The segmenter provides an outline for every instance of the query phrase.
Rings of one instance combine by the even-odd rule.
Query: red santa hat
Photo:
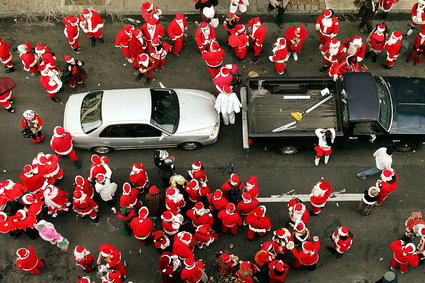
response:
[[[83,194],[81,190],[75,190],[73,196],[74,200],[79,201],[83,200],[84,199]]]
[[[356,46],[360,46],[362,45],[362,41],[361,37],[357,36],[353,36],[351,42],[353,44],[358,45]]]
[[[154,231],[153,234],[154,239],[158,239],[166,235],[164,233],[162,230],[156,230],[158,231]]]
[[[38,163],[41,165],[46,165],[48,163],[48,159],[45,155],[41,155],[36,159],[38,159]]]
[[[252,197],[250,193],[246,192],[245,191],[242,195],[242,199],[245,201],[251,201],[252,199]]]
[[[225,253],[221,252],[221,259],[226,263],[231,261],[231,258],[229,254],[227,253]]]
[[[107,164],[109,162],[109,158],[105,156],[101,156],[100,159],[101,163],[103,164]]]
[[[328,18],[332,17],[333,13],[333,10],[331,9],[325,9],[323,12],[324,17]]]
[[[393,176],[394,176],[394,172],[393,169],[388,169],[390,170],[383,170],[381,174],[381,180],[387,182],[391,180],[392,180]]]
[[[246,185],[246,187],[252,188],[254,186],[258,184],[257,178],[256,176],[252,176],[247,180]]]
[[[76,186],[82,187],[84,184],[84,178],[82,176],[78,175],[75,177],[75,182]]]
[[[230,74],[231,70],[231,69],[224,67],[222,67],[220,71],[220,73],[221,75],[226,77],[227,76]]]
[[[195,264],[195,260],[192,258],[187,258],[184,260],[184,264],[185,264],[187,268],[193,267]]]
[[[210,51],[216,51],[220,49],[220,47],[217,41],[213,40],[212,42],[211,40],[210,47]]]
[[[339,227],[338,230],[338,234],[342,236],[347,236],[349,232],[349,230],[347,226],[341,226],[343,227]]]
[[[193,189],[199,189],[200,187],[199,188],[199,183],[196,179],[192,179],[186,186],[186,188]]]
[[[231,94],[233,92],[231,87],[227,85],[226,84],[223,88],[224,93],[229,94]]]
[[[392,34],[392,36],[398,39],[400,38],[401,40],[402,36],[402,32],[400,31],[394,31]]]
[[[131,33],[131,32],[134,28],[134,26],[132,25],[127,25],[126,26],[125,25],[123,29],[129,36]]]
[[[31,165],[27,164],[23,167],[23,171],[24,173],[28,173],[32,172],[33,169]]]
[[[161,219],[165,221],[170,221],[172,220],[174,215],[169,211],[168,210],[166,211],[161,215]]]
[[[89,254],[89,253],[83,246],[77,245],[74,250],[73,254],[75,258],[80,259],[84,258],[85,256]]]
[[[18,210],[15,214],[15,220],[24,220],[27,216],[26,211],[23,209]]]
[[[332,39],[329,44],[329,47],[332,48],[338,48],[340,45],[340,40],[336,39]]]
[[[217,199],[221,198],[223,194],[223,192],[219,189],[217,189],[214,193],[214,197]]]
[[[195,170],[200,170],[203,166],[201,162],[199,161],[195,162],[192,164],[192,169]]]
[[[108,248],[105,248],[101,250],[101,255],[104,257],[111,257],[112,255],[112,250]]]
[[[251,263],[248,261],[244,261],[240,264],[240,268],[243,270],[249,270],[251,266]]]
[[[22,196],[22,202],[25,204],[29,205],[33,203],[34,203],[35,199],[35,197],[31,194],[24,194],[26,195]]]
[[[79,19],[76,17],[72,15],[68,16],[63,18],[63,23],[66,25],[70,24],[71,25],[75,26],[79,23]]]
[[[131,190],[131,185],[127,182],[123,184],[123,195],[129,195]]]
[[[19,259],[23,259],[28,257],[30,253],[29,250],[28,250],[25,248],[21,248],[17,250],[16,255],[17,255]]]
[[[282,260],[278,260],[274,266],[273,268],[279,272],[283,272],[285,268],[285,264]]]
[[[301,213],[303,213],[305,209],[305,206],[301,203],[296,203],[294,207],[294,212]]]
[[[231,174],[230,179],[230,184],[234,186],[238,185],[240,183],[240,179],[238,175],[236,174]]]
[[[95,154],[94,153],[91,157],[91,162],[96,165],[100,164],[101,162],[101,160],[99,156]]]
[[[42,64],[38,66],[38,70],[43,73],[45,73],[49,71],[48,65],[46,64]]]
[[[132,170],[138,172],[142,171],[144,168],[142,164],[143,163],[134,163],[132,167]]]
[[[4,221],[6,221],[8,217],[6,213],[2,211],[0,211],[0,221],[6,222]]]
[[[198,213],[202,213],[204,209],[204,206],[202,202],[197,202],[195,205],[194,209],[195,207],[195,209]]]
[[[147,54],[143,53],[138,56],[138,60],[139,64],[143,65],[143,66],[147,67],[149,63],[149,58]]]
[[[9,180],[6,180],[0,183],[0,187],[5,189],[8,190],[12,189],[15,183],[13,181]]]
[[[277,237],[281,239],[285,239],[291,236],[291,231],[290,233],[289,229],[285,228],[280,228],[273,232],[273,234],[277,236]]]
[[[243,33],[245,30],[245,26],[241,24],[237,24],[235,27],[235,31],[239,33]]]
[[[226,211],[230,212],[234,212],[236,208],[234,204],[232,203],[228,203],[226,206]]]
[[[406,245],[402,250],[404,254],[412,253],[415,252],[416,248],[414,244],[412,243],[410,243]]]
[[[90,18],[92,14],[92,12],[88,9],[83,9],[82,12],[83,17],[88,18]]]
[[[121,277],[121,273],[117,271],[114,271],[107,273],[105,277],[108,281],[109,282],[114,282],[116,278],[117,279]]]
[[[178,238],[184,243],[188,245],[191,241],[192,240],[192,236],[189,232],[183,231],[178,233]]]
[[[44,54],[46,52],[46,48],[47,48],[45,45],[41,44],[37,44],[35,49],[35,53],[40,54]]]
[[[295,223],[294,228],[295,231],[300,232],[304,231],[306,228],[305,224],[301,221],[299,221]]]
[[[173,187],[169,188],[166,190],[166,195],[168,195],[172,196],[177,194],[178,192],[176,188],[171,188]]]
[[[198,226],[196,229],[197,232],[201,234],[208,234],[210,232],[209,225],[210,224],[205,224]]]
[[[201,22],[200,24],[200,28],[203,29],[207,29],[209,26],[209,24],[205,22]]]
[[[154,195],[158,194],[159,191],[157,187],[155,186],[153,186],[149,188],[149,193],[152,195]]]
[[[302,245],[303,250],[307,252],[313,252],[314,250],[314,246],[312,242],[307,241],[308,242],[304,242]]]
[[[261,24],[261,21],[259,17],[256,17],[252,19],[254,25],[257,24]]]
[[[153,10],[154,6],[154,4],[149,2],[144,2],[142,5],[142,7],[144,10],[149,11]]]
[[[98,174],[96,177],[96,182],[101,182],[99,183],[104,182],[105,178],[105,175],[103,174]]]
[[[139,210],[138,215],[139,213],[139,217],[144,219],[148,217],[149,213],[149,211],[147,207],[146,206],[142,206]]]
[[[266,212],[266,207],[262,205],[263,206],[258,206],[254,211],[254,215],[257,217],[264,217]]]
[[[58,126],[57,125],[54,129],[54,136],[57,137],[62,137],[64,135],[65,131],[62,127]]]
[[[326,191],[330,189],[331,189],[331,184],[329,182],[325,181],[323,177],[322,177],[321,181],[318,187],[321,190]]]
[[[377,26],[377,31],[383,33],[385,31],[386,27],[386,25],[385,24],[381,24]]]
[[[286,46],[286,39],[284,38],[278,38],[277,41],[278,45],[282,46],[280,47],[283,48]]]
[[[71,63],[75,61],[73,57],[69,55],[65,55],[64,58],[67,63]]]
[[[418,232],[418,234],[422,236],[423,238],[425,235],[425,228],[421,228]]]
[[[177,21],[180,21],[184,19],[185,17],[183,14],[179,13],[177,13],[175,17]]]

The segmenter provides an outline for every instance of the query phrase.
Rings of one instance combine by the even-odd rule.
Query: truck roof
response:
[[[344,74],[344,87],[347,97],[348,102],[349,120],[353,122],[377,121],[379,114],[379,103],[376,84],[374,76],[368,72],[348,72]]]

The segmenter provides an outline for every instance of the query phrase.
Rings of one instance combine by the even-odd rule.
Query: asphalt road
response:
[[[286,282],[373,282],[381,277],[388,268],[392,253],[388,245],[402,235],[404,221],[412,211],[421,210],[424,206],[421,190],[425,184],[422,176],[424,168],[424,153],[422,148],[412,153],[395,153],[393,165],[400,178],[399,188],[382,206],[373,210],[370,216],[364,217],[354,211],[358,202],[333,202],[328,204],[320,216],[313,218],[308,226],[314,235],[318,235],[322,242],[318,268],[313,272],[290,270]],[[309,193],[314,184],[323,176],[333,185],[335,192],[345,188],[347,193],[361,193],[367,187],[375,183],[374,177],[363,182],[355,177],[356,173],[373,165],[372,154],[376,148],[346,149],[333,153],[329,165],[313,166],[314,153],[312,149],[293,156],[282,156],[273,151],[258,147],[245,152],[242,148],[240,116],[237,125],[222,127],[217,144],[191,152],[174,149],[168,150],[176,156],[177,172],[185,174],[192,162],[199,160],[206,165],[210,188],[217,188],[229,177],[232,162],[235,170],[245,181],[252,175],[257,175],[260,183],[260,196],[267,197],[274,194],[280,194],[294,189],[296,193]],[[15,241],[7,235],[1,235],[0,255],[0,272],[4,282],[75,282],[83,273],[81,269],[75,266],[71,253],[76,244],[85,245],[95,256],[100,243],[109,243],[116,245],[122,252],[129,271],[127,279],[136,282],[160,282],[160,274],[157,265],[157,252],[152,245],[143,248],[134,238],[122,236],[120,220],[101,203],[100,221],[96,225],[88,220],[78,219],[73,212],[54,219],[48,218],[70,242],[70,250],[65,253],[41,239],[31,240],[24,235]],[[54,127],[62,124],[64,105],[52,102],[45,94],[37,78],[31,78],[17,63],[19,70],[9,75],[19,84],[14,91],[16,114],[0,111],[2,121],[0,156],[0,180],[11,179],[17,181],[23,166],[31,161],[39,151],[51,153],[48,142]],[[114,45],[115,35],[125,23],[106,22],[104,37],[106,42],[91,49],[88,37],[81,35],[82,54],[76,57],[85,61],[88,74],[87,87],[76,92],[99,89],[143,87],[143,82],[134,81],[134,71]],[[159,81],[170,87],[183,87],[214,91],[214,87],[194,43],[194,25],[190,24],[186,45],[180,58],[168,56],[165,70],[154,73],[153,86],[158,86]],[[56,55],[59,65],[64,64],[63,55],[68,54],[73,55],[64,36],[62,23],[49,25],[18,25],[11,22],[0,22],[3,37],[15,46],[28,40],[34,46],[38,43],[46,44]],[[246,228],[234,237],[219,234],[219,240],[206,250],[196,252],[196,256],[206,261],[208,274],[214,275],[215,269],[212,263],[217,252],[226,251],[236,254],[243,260],[252,260],[261,242],[271,239],[271,232],[261,239],[250,242],[245,238]],[[142,162],[146,167],[153,184],[160,184],[153,162],[153,150],[115,152],[109,155],[114,180],[120,185],[127,180],[133,162]],[[289,76],[299,76],[324,75],[316,71],[321,67],[322,59],[317,48],[318,40],[312,23],[307,23],[309,34],[299,61],[289,60],[288,69]],[[237,63],[243,76],[252,70],[264,76],[274,76],[274,66],[267,58],[271,54],[272,44],[284,31],[267,22],[268,33],[262,56],[256,63],[250,61],[252,50],[243,62],[237,61],[229,48],[225,63]],[[34,145],[20,135],[20,125],[21,113],[27,109],[34,109],[45,121],[44,132],[48,135],[45,143]],[[14,264],[16,248],[31,245],[47,263],[42,275],[32,276],[17,270]],[[354,234],[354,245],[343,258],[337,259],[325,249],[330,233],[341,223],[348,226]],[[385,61],[382,54],[375,65],[366,59],[369,70],[384,75],[424,76],[423,67],[405,63],[406,55],[400,57],[392,71],[386,71],[379,66]],[[75,174],[88,175],[90,152],[78,150],[78,154],[83,163],[83,169],[77,170],[69,159],[60,159],[60,165],[65,171],[65,179],[58,187],[71,192]],[[281,227],[288,219],[286,204],[277,203],[267,205],[274,229]],[[399,282],[423,282],[423,265],[399,277]],[[340,40],[358,34],[355,23],[341,22]],[[399,29],[405,31],[409,22],[388,22],[391,30]],[[218,32],[219,43],[224,47],[225,33],[221,27]],[[72,91],[67,90],[59,95],[64,103]],[[14,60],[18,63],[18,55],[14,53]],[[230,243],[236,244],[231,250]]]

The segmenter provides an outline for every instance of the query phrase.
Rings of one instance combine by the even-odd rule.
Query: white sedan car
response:
[[[152,148],[179,147],[186,150],[193,150],[198,148],[202,145],[207,145],[215,143],[218,137],[220,122],[219,114],[214,110],[215,96],[205,91],[188,89],[148,88],[141,88],[137,89],[121,89],[96,91],[71,95],[66,103],[64,117],[64,127],[73,137],[74,144],[76,148],[88,149],[100,154],[105,154],[115,150]]]

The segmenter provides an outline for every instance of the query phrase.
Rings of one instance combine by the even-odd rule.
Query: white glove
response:
[[[293,241],[289,241],[287,245],[287,248],[290,250],[294,249],[295,246]]]
[[[319,237],[318,236],[314,236],[313,239],[313,241],[319,241]]]

